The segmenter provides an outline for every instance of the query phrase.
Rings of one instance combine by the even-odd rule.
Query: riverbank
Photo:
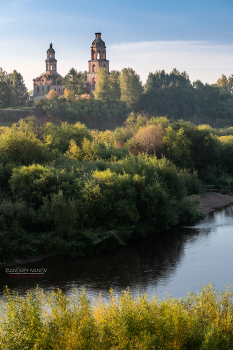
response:
[[[194,200],[200,203],[199,205],[199,209],[203,214],[207,214],[215,210],[215,209],[219,209],[223,207],[232,203],[233,203],[233,196],[221,194],[222,193],[212,192],[207,192],[203,194],[193,195],[191,196]]]
[[[198,209],[205,215],[217,209],[219,209],[223,207],[232,203],[233,203],[233,196],[227,195],[222,194],[217,192],[206,192],[203,194],[194,195],[190,196],[194,201],[199,202],[199,207]],[[4,265],[4,267],[11,266],[17,264],[25,264],[41,260],[47,257],[49,255],[38,255],[30,257],[23,259],[18,259],[14,261],[7,262],[2,264],[2,268]]]

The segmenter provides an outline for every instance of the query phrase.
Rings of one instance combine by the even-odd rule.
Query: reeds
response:
[[[19,297],[16,293],[5,290],[5,302],[1,304],[0,323],[0,349],[9,350],[44,349],[69,350],[106,350],[135,349],[139,350],[156,349],[190,350],[194,349],[209,350],[233,349],[233,291],[227,286],[225,291],[216,293],[213,284],[208,284],[197,294],[192,293],[183,299],[176,299],[168,297],[162,301],[155,297],[151,300],[144,294],[133,297],[129,290],[123,292],[119,297],[110,291],[108,303],[104,303],[101,296],[91,304],[83,290],[79,293],[75,288],[68,298],[60,290],[46,294],[38,289],[28,292],[26,297]]]

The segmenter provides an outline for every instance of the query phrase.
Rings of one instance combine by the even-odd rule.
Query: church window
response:
[[[49,86],[47,86],[47,92],[49,92]]]
[[[93,65],[92,68],[92,72],[95,72],[95,65]]]
[[[37,86],[37,93],[39,93],[39,86]]]
[[[51,64],[50,66],[50,70],[53,70],[53,68]]]
[[[100,51],[98,51],[97,54],[97,59],[100,59]]]

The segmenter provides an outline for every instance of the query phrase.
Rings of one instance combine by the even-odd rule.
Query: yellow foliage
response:
[[[59,95],[60,94],[56,91],[52,89],[47,95],[47,98],[52,100],[53,99],[57,98]]]
[[[75,99],[75,97],[74,92],[67,89],[65,89],[64,94],[64,95],[67,100],[71,100]]]
[[[53,349],[58,350],[62,349],[81,350],[90,349],[94,350],[125,349],[131,350],[136,349],[172,349],[177,350],[204,349],[208,350],[227,349],[232,349],[233,343],[233,292],[227,287],[225,291],[220,293],[215,293],[214,286],[210,284],[203,288],[200,294],[191,294],[183,299],[176,299],[169,297],[162,301],[155,297],[150,301],[147,294],[138,295],[133,297],[129,290],[123,291],[119,297],[110,290],[108,303],[104,303],[101,297],[91,305],[84,290],[79,293],[75,288],[68,298],[60,290],[51,293],[45,294],[37,289],[32,292],[28,292],[25,298],[5,290],[5,303],[2,303],[0,318],[0,349]]]
[[[219,137],[219,140],[223,143],[233,143],[233,135],[226,135],[228,136],[223,136]]]

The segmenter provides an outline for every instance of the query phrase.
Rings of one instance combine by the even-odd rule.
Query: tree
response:
[[[111,92],[110,100],[117,101],[115,100],[120,100],[121,96],[120,84],[119,79],[119,72],[114,70],[112,70],[110,76],[110,94]]]
[[[97,81],[95,87],[94,95],[95,99],[106,101],[109,101],[110,99],[110,83],[109,74],[105,68],[100,67],[97,72]]]
[[[157,126],[155,125],[150,125],[142,126],[139,130],[128,143],[130,152],[134,154],[134,155],[138,155],[140,153],[147,153],[148,155],[153,154],[159,151],[161,147],[163,139],[164,133],[162,126],[158,124]]]
[[[67,100],[74,100],[75,98],[74,92],[66,88],[64,91],[64,96],[65,96]]]
[[[79,96],[85,93],[84,83],[86,82],[87,78],[87,74],[86,70],[85,72],[80,71],[78,72],[73,68],[72,67],[66,76],[65,75],[64,82],[64,86],[69,90],[72,92],[74,92],[74,94]]]
[[[26,89],[22,75],[15,70],[14,69],[13,73],[7,74],[1,67],[0,69],[0,82],[5,82],[8,86],[10,90],[9,106],[11,106],[24,105],[26,102],[28,98],[27,87]]]
[[[7,73],[4,71],[3,70],[0,66],[0,81],[6,82],[6,79]]]
[[[217,86],[222,88],[223,90],[228,91],[229,91],[228,79],[227,79],[226,75],[222,74],[221,79],[220,77],[217,81]]]
[[[22,75],[15,70],[14,69],[12,76],[12,82],[13,92],[15,96],[17,106],[18,105],[24,105],[26,102],[28,98],[27,87],[26,89]]]
[[[121,100],[126,102],[127,106],[131,107],[136,104],[139,100],[143,91],[142,83],[139,76],[135,72],[132,68],[124,68],[120,73],[119,77],[121,93]]]
[[[105,68],[100,67],[98,70],[97,75],[97,80],[94,93],[95,99],[106,101],[113,101],[120,100],[121,92],[120,94],[119,73],[118,71],[113,71],[109,74]]]
[[[11,91],[9,87],[6,82],[2,81],[0,81],[0,108],[9,107],[10,103]]]
[[[58,98],[59,94],[58,92],[52,89],[49,93],[48,92],[47,98],[51,100],[54,99]]]

